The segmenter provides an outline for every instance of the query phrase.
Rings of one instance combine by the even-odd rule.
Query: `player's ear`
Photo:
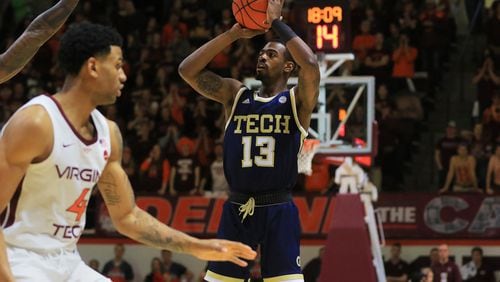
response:
[[[285,62],[284,71],[288,73],[292,73],[294,71],[295,67],[295,63],[290,61]]]
[[[91,77],[96,78],[97,78],[98,74],[97,72],[98,66],[97,67],[98,62],[96,58],[95,57],[91,57],[87,60],[86,65],[86,67],[87,71]]]

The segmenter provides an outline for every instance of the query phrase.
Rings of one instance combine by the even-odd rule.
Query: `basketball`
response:
[[[250,29],[257,30],[262,30],[267,29],[271,26],[265,23],[268,0],[233,0],[232,4],[232,8],[233,14],[237,22],[243,27]]]

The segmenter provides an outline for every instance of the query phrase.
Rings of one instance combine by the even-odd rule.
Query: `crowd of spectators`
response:
[[[224,111],[220,105],[198,95],[178,77],[177,66],[188,54],[208,40],[230,28],[235,23],[230,9],[231,1],[224,0],[150,1],[127,0],[111,1],[83,0],[67,24],[88,20],[114,26],[124,37],[125,69],[128,79],[122,95],[116,104],[100,109],[107,117],[117,122],[124,136],[124,167],[138,193],[142,192],[175,195],[179,193],[197,194],[209,190],[224,191],[228,186],[221,178],[221,152],[216,149],[223,139]],[[451,46],[455,39],[454,2],[448,0],[406,1],[384,0],[363,1],[351,0],[350,4],[352,49],[356,60],[346,62],[335,75],[373,75],[376,79],[376,118],[379,130],[378,140],[379,148],[375,166],[381,169],[383,190],[400,190],[403,174],[415,151],[419,136],[432,105],[436,89],[446,68]],[[30,65],[11,81],[0,86],[0,127],[11,114],[30,98],[41,93],[55,93],[61,88],[64,78],[57,66],[56,54],[63,29],[42,48]],[[489,43],[484,61],[473,80],[478,88],[478,108],[485,116],[479,120],[488,139],[477,141],[486,143],[496,139],[500,118],[495,107],[500,101],[494,94],[500,79],[494,68],[499,55],[498,28],[485,28]],[[254,75],[257,52],[270,35],[265,35],[252,40],[239,40],[215,57],[209,67],[221,75],[242,79]],[[11,24],[13,17],[2,17],[0,48],[5,49],[32,19],[29,13],[15,25]],[[352,100],[353,93],[340,87],[334,87],[328,101],[330,111],[338,111]],[[347,125],[351,139],[363,133],[364,125],[356,124],[356,119],[362,119],[364,110],[360,107]],[[296,20],[294,1],[285,1],[284,18],[293,27]],[[497,26],[500,19],[500,7],[486,11],[485,21],[489,27]],[[14,7],[8,6],[4,14],[17,14]]]
[[[435,160],[439,173],[440,192],[485,192],[489,194],[499,191],[500,185],[500,134],[500,76],[499,72],[500,60],[500,44],[498,40],[498,24],[500,24],[500,1],[496,1],[486,13],[485,22],[482,30],[486,38],[486,47],[480,55],[479,64],[471,82],[475,87],[475,99],[472,109],[472,126],[459,129],[454,121],[449,121],[444,137],[440,139],[436,145]]]

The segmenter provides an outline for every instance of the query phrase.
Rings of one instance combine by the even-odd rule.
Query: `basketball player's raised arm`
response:
[[[279,36],[281,40],[285,42],[287,48],[299,68],[298,75],[298,83],[296,87],[296,93],[298,106],[299,116],[302,125],[307,129],[309,125],[310,116],[316,105],[319,93],[320,72],[318,62],[316,56],[310,48],[301,38],[296,35],[290,27],[280,20],[281,16],[281,9],[285,0],[270,0],[268,6],[267,15],[267,19],[271,24],[272,30]]]
[[[0,197],[0,214],[5,210],[12,197],[26,172],[29,165],[44,155],[47,155],[50,150],[49,142],[53,139],[48,138],[51,128],[50,121],[45,111],[38,107],[32,106],[14,114],[5,127],[3,134],[0,138],[0,178],[1,182]],[[14,281],[7,258],[6,251],[6,246],[2,229],[0,232],[0,281]],[[29,131],[29,138],[26,137]]]
[[[207,65],[211,62],[214,57],[235,41],[241,38],[250,38],[265,31],[256,31],[242,28],[236,23],[231,29],[219,35],[196,50],[181,62],[178,70],[181,77],[200,94],[208,98],[216,101],[230,107],[234,96],[242,85],[240,81],[230,78],[224,78],[206,69]]]
[[[110,122],[111,134],[111,155],[98,183],[98,187],[103,197],[113,222],[118,231],[122,234],[147,245],[161,249],[167,249],[178,252],[188,253],[200,259],[207,260],[230,261],[241,266],[245,266],[248,264],[241,259],[254,259],[256,254],[251,248],[240,243],[223,240],[201,240],[169,227],[141,209],[136,206],[133,191],[127,175],[121,165],[123,143],[117,124]]]
[[[18,73],[29,61],[33,57],[37,51],[63,24],[78,4],[78,0],[60,0],[57,4],[37,17],[27,28],[24,32],[10,47],[7,51],[0,55],[0,83],[7,81]]]

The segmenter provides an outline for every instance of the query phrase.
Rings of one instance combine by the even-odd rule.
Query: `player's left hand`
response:
[[[277,19],[281,19],[281,14],[284,3],[284,0],[269,0],[268,2],[266,22],[267,24],[271,25],[274,20]]]
[[[238,242],[234,242],[226,240],[214,239],[207,240],[199,240],[192,248],[191,254],[196,257],[203,260],[212,261],[229,261],[242,267],[244,267],[248,265],[248,263],[242,259],[250,260],[254,260],[257,254],[257,253],[248,246]]]

